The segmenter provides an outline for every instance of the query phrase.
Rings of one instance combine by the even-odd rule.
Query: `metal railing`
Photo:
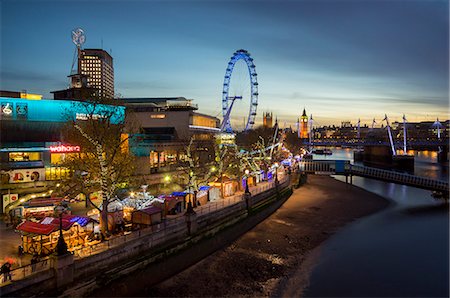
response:
[[[0,284],[5,284],[10,280],[15,281],[20,280],[31,275],[47,270],[51,268],[50,260],[47,256],[47,258],[34,264],[31,264],[19,267],[11,270],[9,274],[10,278],[7,278],[5,274],[2,274],[0,280]]]
[[[187,227],[185,221],[185,217],[181,215],[178,217],[167,219],[161,223],[156,225],[130,232],[125,233],[122,235],[113,237],[107,240],[83,247],[80,247],[72,250],[75,260],[80,260],[87,257],[98,254],[107,250],[118,246],[130,241],[145,237],[148,239],[149,249],[172,238],[177,237],[187,232]],[[244,205],[239,206],[238,204],[244,202],[243,192],[236,195],[200,206],[195,209],[200,221],[206,219],[206,217],[216,218],[222,218],[241,209]],[[23,266],[11,270],[10,274],[13,281],[19,280],[38,272],[42,272],[51,268],[50,260],[47,256],[47,258],[35,264]],[[264,182],[256,186],[249,187],[252,197],[275,187],[275,182]],[[282,187],[288,181],[289,177],[280,175],[279,185]],[[5,284],[7,282],[2,275],[1,284]],[[221,214],[216,214],[221,211]]]
[[[363,166],[351,165],[349,172],[350,174],[372,178],[375,178],[413,186],[440,191],[449,191],[449,183],[446,181],[430,179],[431,178],[424,177],[403,173]]]
[[[305,173],[326,174],[340,174],[362,176],[369,178],[384,180],[426,189],[449,192],[449,183],[446,181],[432,179],[425,177],[387,170],[364,166],[354,165],[350,164],[350,161],[328,160],[318,160],[314,161],[303,161],[299,163],[299,169]]]

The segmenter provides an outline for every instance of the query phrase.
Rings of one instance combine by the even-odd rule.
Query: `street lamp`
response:
[[[245,176],[246,174],[245,179],[246,185],[245,190],[245,194],[250,194],[248,183],[248,179],[249,171],[247,168],[245,171]]]
[[[59,205],[54,209],[55,213],[55,214],[59,216],[59,231],[60,231],[58,240],[56,248],[56,253],[58,256],[62,256],[68,254],[67,245],[65,241],[63,236],[62,225],[62,215],[64,212],[66,208],[61,205]]]
[[[275,170],[275,183],[278,183],[278,169],[279,165],[277,162],[274,164]]]

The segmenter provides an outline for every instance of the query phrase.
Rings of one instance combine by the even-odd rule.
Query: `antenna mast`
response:
[[[72,42],[76,45],[75,51],[71,68],[71,75],[74,74],[79,73],[79,67],[78,63],[82,46],[85,42],[86,38],[85,35],[84,30],[80,28],[75,28],[77,29],[72,30],[71,34],[72,38]],[[74,70],[75,63],[77,64],[77,68],[75,72],[75,68]]]

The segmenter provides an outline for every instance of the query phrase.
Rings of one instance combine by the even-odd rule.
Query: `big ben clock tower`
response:
[[[306,114],[306,112],[304,108],[302,116],[300,118],[300,138],[303,139],[308,139],[308,117]]]

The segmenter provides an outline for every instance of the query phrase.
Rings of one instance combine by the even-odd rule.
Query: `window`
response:
[[[39,152],[12,152],[10,153],[9,154],[9,161],[15,162],[20,161],[38,161],[42,160],[41,153]]]

